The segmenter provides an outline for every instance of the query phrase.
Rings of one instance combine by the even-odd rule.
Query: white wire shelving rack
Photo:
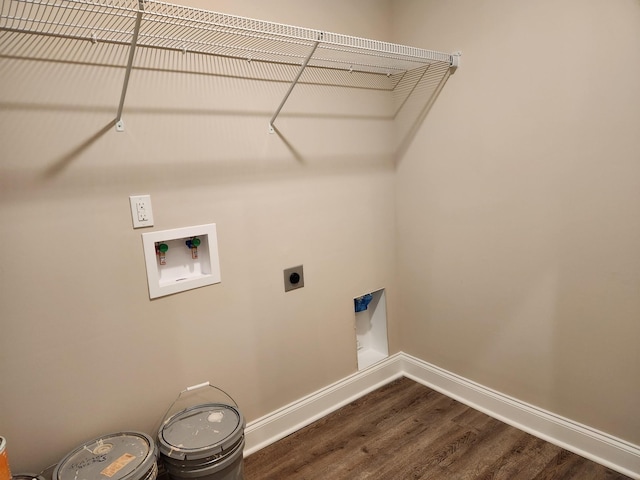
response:
[[[297,71],[284,97],[269,122],[269,129],[273,133],[274,123],[292,91],[306,70],[344,72],[377,76],[396,80],[389,83],[392,89],[407,72],[433,64],[446,65],[453,69],[458,68],[460,53],[445,53],[379,41],[247,18],[152,0],[3,0],[0,15],[0,32],[35,35],[47,39],[110,44],[126,47],[128,51],[125,75],[116,118],[116,130],[124,130],[122,115],[136,49],[157,49],[214,56],[293,67]],[[6,46],[9,42],[0,42],[0,55]]]

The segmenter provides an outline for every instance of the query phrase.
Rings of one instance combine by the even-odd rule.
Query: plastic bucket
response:
[[[244,473],[243,450],[245,442],[243,438],[240,443],[226,455],[219,457],[215,460],[199,466],[182,466],[165,463],[165,467],[170,478],[174,479],[201,480],[244,480]]]
[[[39,474],[27,473],[19,473],[13,475],[12,480],[45,480],[45,477]]]
[[[136,432],[120,432],[95,438],[85,443],[68,454],[56,467],[53,473],[52,480],[84,480],[100,478],[107,480],[155,480],[158,474],[157,457],[157,448],[152,438],[144,433]]]
[[[7,443],[6,439],[4,437],[0,437],[0,480],[11,480],[12,477],[10,469],[7,455],[7,451],[6,447]]]
[[[244,480],[243,454],[245,421],[239,410],[235,406],[219,403],[208,403],[193,406],[175,414],[166,421],[158,433],[158,441],[161,458],[170,478],[174,480]]]

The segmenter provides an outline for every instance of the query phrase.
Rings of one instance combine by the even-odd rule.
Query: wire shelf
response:
[[[225,14],[153,0],[1,0],[0,21],[0,32],[10,32],[4,37],[0,37],[0,55],[32,56],[39,59],[54,58],[60,54],[59,42],[65,41],[64,59],[70,59],[71,55],[66,42],[76,41],[129,47],[130,52],[118,115],[119,121],[136,48],[156,49],[220,57],[251,62],[261,62],[300,71],[293,84],[327,78],[327,85],[354,86],[354,80],[349,78],[349,73],[359,73],[368,85],[379,85],[392,91],[406,72],[436,64],[457,67],[457,55],[362,38]],[[27,55],[27,48],[21,40],[25,35],[36,35],[49,42],[49,49],[44,45]],[[84,63],[87,57],[86,48],[76,48],[77,54]],[[372,82],[373,76],[381,79]]]
[[[137,45],[143,48],[157,48],[269,62],[300,65],[316,41],[320,44],[308,66],[391,75],[436,62],[451,62],[450,54],[362,38],[235,16],[151,0],[145,0],[139,3],[134,0],[3,0],[0,18],[0,29],[4,30],[97,42],[128,44],[132,43],[137,14],[143,10]]]

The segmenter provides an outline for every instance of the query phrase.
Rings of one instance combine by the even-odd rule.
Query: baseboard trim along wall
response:
[[[400,352],[362,371],[358,372],[248,424],[245,430],[245,457],[315,421],[360,397],[400,377],[407,377],[506,423],[633,478],[640,480],[640,447],[589,427],[523,402],[488,388],[404,353]]]
[[[245,429],[245,444],[244,455],[247,456],[276,441],[306,426],[343,406],[380,387],[402,376],[398,355],[394,356],[356,373],[254,421],[248,423]]]

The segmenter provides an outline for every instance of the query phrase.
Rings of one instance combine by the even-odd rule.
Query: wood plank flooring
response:
[[[440,480],[499,480],[564,480],[629,479],[627,477],[507,425],[409,379],[403,377],[363,397],[291,435],[245,458],[245,480],[361,480],[415,480],[419,479]]]

